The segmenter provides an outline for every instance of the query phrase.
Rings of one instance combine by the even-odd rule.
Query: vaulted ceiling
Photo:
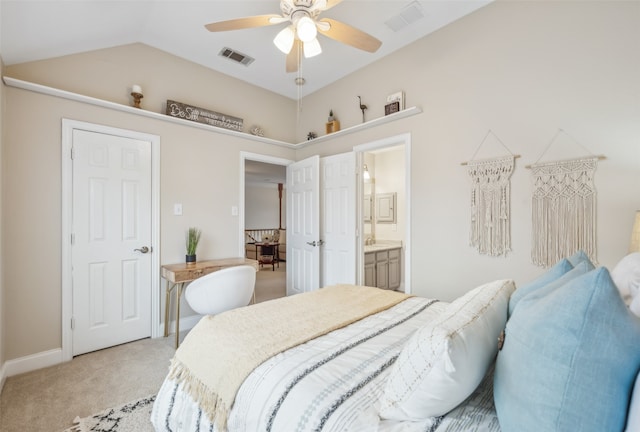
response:
[[[287,24],[213,33],[205,29],[205,24],[242,17],[267,14],[280,14],[279,2],[275,0],[244,1],[189,0],[0,0],[0,53],[6,66],[132,43],[143,43],[293,99],[309,94],[387,55],[485,5],[493,0],[434,0],[394,1],[344,0],[319,16],[340,21],[370,34],[383,43],[376,53],[364,52],[319,34],[318,38],[323,54],[302,61],[299,72],[285,73],[285,56],[273,43],[274,36]],[[226,48],[255,59],[247,66],[219,55]],[[306,79],[303,87],[295,84],[297,76]]]

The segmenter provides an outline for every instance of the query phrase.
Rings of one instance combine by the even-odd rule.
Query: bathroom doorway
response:
[[[406,134],[366,144],[354,148],[361,174],[358,183],[358,193],[360,205],[359,221],[358,276],[358,283],[407,293],[411,293],[410,274],[410,163],[410,135]]]

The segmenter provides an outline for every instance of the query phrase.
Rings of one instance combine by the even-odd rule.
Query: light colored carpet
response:
[[[31,431],[58,432],[72,426],[75,416],[84,417],[110,407],[114,407],[157,392],[168,370],[170,360],[174,353],[173,338],[160,338],[142,340],[75,357],[72,361],[36,371],[8,378],[4,386],[0,400],[0,431],[5,432]]]
[[[173,347],[174,338],[146,339],[75,357],[72,361],[36,371],[11,377],[6,380],[0,399],[0,432],[59,432],[72,426],[75,417],[85,417],[109,408],[122,405],[157,392],[168,370],[170,360],[175,352]],[[267,265],[257,273],[256,288],[256,301],[260,302],[284,296],[286,291],[285,283],[286,263],[280,263],[280,268],[273,271]],[[187,332],[181,332],[182,338]]]
[[[264,265],[257,274],[256,279],[256,302],[260,302],[286,296],[286,263],[280,262],[278,268],[277,266],[274,271],[270,265]]]

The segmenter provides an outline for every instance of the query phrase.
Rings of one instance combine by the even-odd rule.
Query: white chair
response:
[[[252,266],[242,265],[222,269],[199,278],[190,283],[186,288],[185,297],[190,307],[199,314],[206,315],[214,315],[229,310],[248,305],[254,294],[256,275],[256,269]]]

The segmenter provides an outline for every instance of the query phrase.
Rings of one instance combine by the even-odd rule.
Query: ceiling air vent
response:
[[[423,13],[422,8],[418,2],[416,1],[411,3],[400,12],[400,14],[393,16],[384,23],[395,32],[399,31],[410,24],[424,17]]]
[[[231,60],[244,65],[247,66],[252,63],[255,59],[251,57],[241,53],[225,47],[219,53],[219,55],[227,58]]]

